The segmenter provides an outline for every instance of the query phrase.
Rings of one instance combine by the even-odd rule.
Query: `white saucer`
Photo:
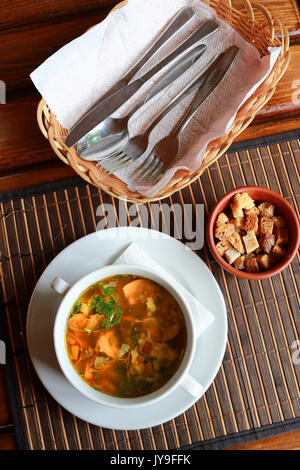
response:
[[[56,359],[53,342],[53,325],[60,298],[50,287],[51,281],[58,275],[71,284],[86,274],[102,266],[110,264],[128,247],[131,242],[135,241],[180,282],[206,307],[215,315],[215,322],[199,337],[197,351],[190,372],[204,387],[205,392],[216,376],[225,352],[227,337],[227,318],[225,304],[221,291],[215,279],[203,261],[183,244],[165,234],[144,228],[128,227],[120,227],[98,231],[80,239],[67,247],[48,266],[38,281],[29,304],[27,320],[27,337],[29,352],[36,371],[44,386],[60,405],[84,421],[107,428],[122,430],[131,430],[152,427],[172,419],[191,407],[197,400],[188,394],[183,388],[179,387],[167,397],[154,404],[135,410],[117,409],[97,404],[80,394],[63,375]]]

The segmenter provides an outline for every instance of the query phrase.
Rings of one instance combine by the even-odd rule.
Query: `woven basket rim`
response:
[[[43,98],[37,107],[37,120],[41,131],[48,140],[56,155],[66,164],[71,166],[77,174],[83,178],[86,182],[94,185],[112,196],[138,204],[143,204],[160,200],[170,196],[193,182],[228,149],[237,136],[251,123],[257,113],[269,100],[273,96],[278,82],[284,73],[290,61],[289,38],[288,32],[278,19],[273,19],[268,9],[263,5],[256,3],[251,4],[249,0],[242,0],[245,6],[246,13],[232,8],[230,0],[203,0],[206,4],[215,9],[219,17],[225,20],[230,18],[230,24],[234,27],[232,21],[243,22],[243,30],[245,30],[245,20],[258,37],[263,28],[264,34],[260,44],[252,44],[265,52],[268,45],[281,46],[280,54],[271,72],[258,88],[241,107],[236,116],[231,128],[227,134],[209,143],[199,169],[184,176],[180,170],[164,189],[154,197],[148,198],[136,192],[129,191],[127,185],[114,175],[107,175],[104,170],[97,168],[94,163],[81,160],[74,149],[68,149],[64,143],[67,132],[59,123]],[[262,25],[255,20],[255,10],[259,11],[265,17],[265,21]],[[129,0],[124,0],[113,9],[122,8]],[[277,24],[281,35],[281,39],[275,35],[275,28]]]

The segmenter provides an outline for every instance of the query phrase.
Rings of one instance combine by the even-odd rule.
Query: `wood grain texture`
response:
[[[0,106],[0,118],[1,122],[0,131],[0,174],[12,173],[14,169],[19,168],[23,169],[27,166],[36,164],[53,159],[53,152],[49,147],[47,141],[39,130],[36,121],[36,109],[39,99],[38,93],[34,93],[26,97],[12,100],[6,105]]]
[[[257,117],[272,118],[276,116],[277,120],[280,120],[281,116],[294,112],[300,109],[300,44],[296,44],[291,47],[291,60],[288,68],[283,78],[278,83],[275,94],[273,96],[263,109],[258,113]]]
[[[103,11],[107,12],[117,4],[118,0],[88,0],[60,0],[59,2],[56,0],[27,0],[25,8],[23,0],[1,0],[1,10],[5,13],[1,20],[0,31],[4,32],[11,29],[15,30],[27,27],[31,27],[36,24],[55,22],[77,17],[82,17],[88,14],[92,15],[96,15]]]
[[[12,419],[6,388],[4,374],[3,366],[0,366],[0,428],[1,430],[1,426],[6,426],[12,423]]]
[[[241,142],[255,138],[264,137],[284,132],[287,132],[299,129],[300,127],[300,111],[296,111],[298,112],[280,116],[280,120],[275,116],[269,119],[260,119],[256,118],[248,128],[242,133],[238,136],[235,142]]]
[[[258,3],[268,8],[274,18],[278,18],[287,28],[291,34],[291,37],[299,37],[300,33],[300,19],[299,10],[297,6],[297,0],[260,0]],[[232,0],[232,4],[239,10],[244,9],[243,1],[239,0]],[[255,17],[259,22],[263,17],[259,10],[255,8]]]
[[[10,434],[8,435],[4,435],[0,436],[0,450],[16,450],[17,448],[17,443],[15,438],[14,435]]]
[[[92,13],[85,16],[66,20],[61,23],[38,25],[29,29],[9,32],[1,36],[0,47],[1,64],[0,69],[0,77],[6,84],[8,92],[12,90],[18,90],[27,87],[33,88],[29,75],[32,71],[51,55],[67,43],[81,35],[91,26],[102,20],[106,15]]]
[[[227,448],[226,450],[300,450],[300,431],[293,432],[278,436],[264,439],[258,441],[254,441],[249,443],[236,446],[231,448]]]

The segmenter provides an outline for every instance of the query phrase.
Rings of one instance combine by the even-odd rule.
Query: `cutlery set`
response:
[[[112,173],[131,164],[142,156],[148,148],[150,134],[162,119],[176,106],[191,94],[196,91],[194,99],[185,115],[168,136],[157,143],[143,164],[139,168],[136,175],[139,180],[154,184],[158,182],[178,156],[182,134],[202,104],[222,80],[238,52],[238,48],[233,46],[212,59],[209,65],[197,75],[195,79],[173,98],[166,107],[152,122],[143,134],[130,138],[128,127],[129,122],[139,109],[186,73],[200,58],[207,51],[207,46],[198,43],[220,29],[215,21],[209,20],[202,25],[171,53],[139,78],[132,81],[135,76],[150,59],[161,50],[163,46],[193,18],[195,14],[194,10],[189,7],[181,9],[169,26],[154,44],[124,77],[120,80],[85,113],[70,130],[65,142],[69,148],[77,143],[77,152],[81,158],[92,161],[97,161],[97,165],[103,166],[108,173]],[[125,117],[116,119],[110,116],[125,103],[146,83],[162,70],[163,74],[146,94]]]

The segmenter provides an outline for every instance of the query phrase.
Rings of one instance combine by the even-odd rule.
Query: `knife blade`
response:
[[[151,58],[154,55],[177,33],[195,17],[195,10],[191,7],[186,7],[181,9],[180,9],[171,22],[155,42],[143,55],[137,62],[129,71],[90,107],[84,114],[80,119],[81,119],[90,111],[102,101],[111,95],[118,91],[129,83],[137,73]]]
[[[201,40],[208,37],[219,29],[219,25],[215,21],[209,20],[201,26],[185,41],[181,45],[144,75],[130,84],[124,87],[120,90],[102,101],[75,124],[68,134],[65,142],[68,147],[72,146],[85,135],[106,118],[112,114],[134,95],[148,80],[153,77],[162,69],[170,63],[182,53],[198,43]]]

